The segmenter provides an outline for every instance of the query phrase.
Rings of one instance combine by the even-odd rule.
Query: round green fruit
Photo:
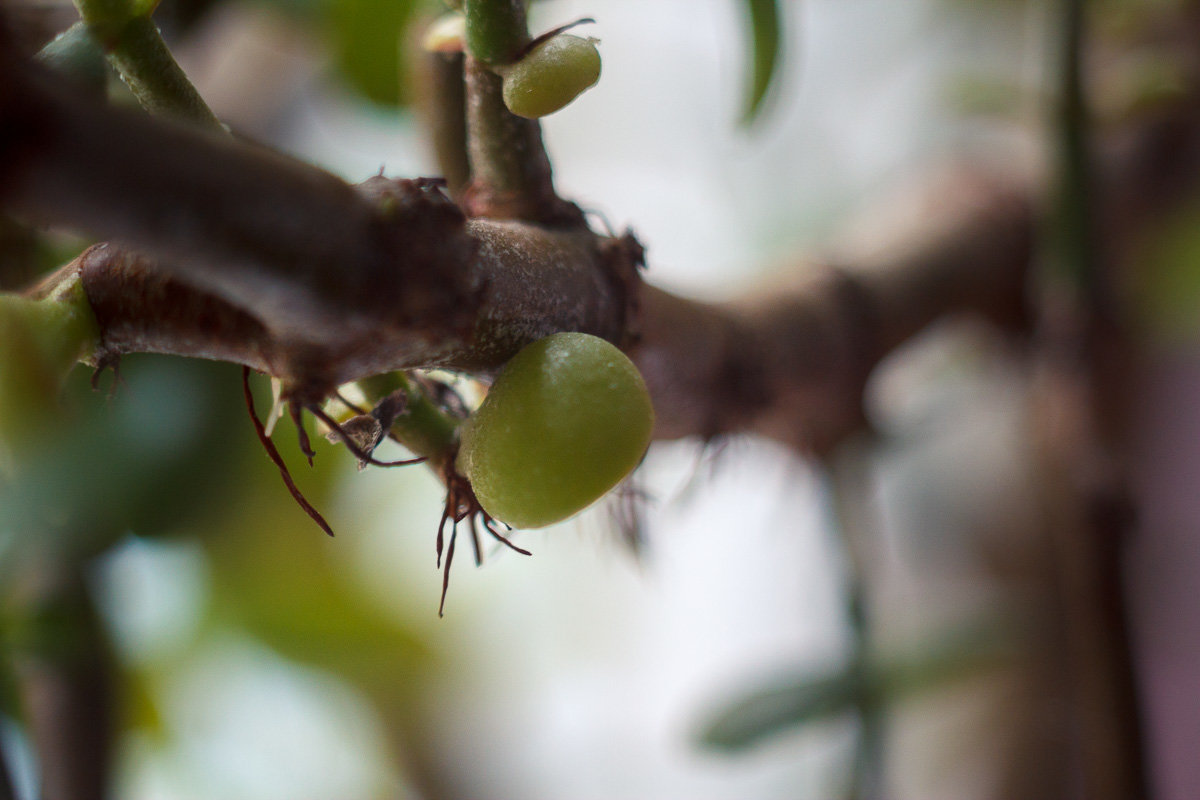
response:
[[[512,113],[527,118],[540,118],[563,108],[584,91],[597,83],[601,70],[601,59],[594,40],[560,33],[533,47],[522,59],[505,70],[503,81],[503,100]]]
[[[477,411],[463,426],[456,466],[469,480],[481,507],[494,518],[517,528],[537,528],[561,521],[584,509],[616,485],[638,465],[650,441],[655,416],[646,387],[636,367],[619,349],[601,338],[581,333],[558,333],[528,345],[505,366]]]

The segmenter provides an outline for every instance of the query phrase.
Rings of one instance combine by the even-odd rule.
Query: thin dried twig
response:
[[[276,465],[289,492],[300,506],[318,525],[329,536],[334,536],[332,529],[320,513],[309,502],[296,485],[281,455],[268,435],[254,408],[254,402],[249,380],[250,367],[243,367],[243,387],[245,402],[252,422],[259,440],[272,462]]]

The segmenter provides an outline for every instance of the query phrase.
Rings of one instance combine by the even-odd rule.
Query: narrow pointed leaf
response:
[[[749,54],[750,79],[741,122],[746,125],[753,123],[759,116],[765,99],[777,74],[782,49],[781,16],[778,0],[743,0],[748,17],[750,40]]]
[[[1012,658],[1012,640],[1006,629],[990,624],[974,623],[945,633],[906,656],[889,658],[864,665],[851,664],[821,675],[806,675],[791,682],[784,681],[751,692],[727,706],[704,725],[698,735],[698,743],[712,749],[735,751],[747,749],[785,730],[821,722],[868,707],[884,707],[976,675],[1001,665]]]
[[[786,728],[815,723],[853,712],[856,708],[858,692],[854,676],[847,671],[838,673],[804,678],[788,685],[782,685],[758,691],[737,701],[718,714],[702,731],[699,738],[700,744],[713,749],[735,751],[748,748]]]

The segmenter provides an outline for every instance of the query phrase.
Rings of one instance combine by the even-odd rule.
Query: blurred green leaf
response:
[[[216,510],[234,482],[228,465],[234,455],[255,442],[241,402],[239,376],[235,367],[194,360],[147,357],[126,359],[116,394],[108,400],[89,386],[89,370],[77,367],[70,377],[64,403],[68,411],[59,427],[44,432],[37,448],[25,453],[8,478],[0,476],[0,566],[7,572],[18,570],[26,557],[82,557],[101,550],[131,531],[146,535],[165,534]]]
[[[157,688],[146,670],[126,667],[119,675],[121,704],[120,720],[125,731],[134,731],[152,738],[161,744],[167,741],[169,730],[159,700]]]
[[[710,748],[733,751],[744,749],[786,728],[821,722],[853,711],[860,695],[855,674],[843,672],[807,678],[786,685],[757,691],[738,701],[721,712],[702,731],[699,738],[701,744]]]
[[[1153,337],[1169,342],[1194,341],[1200,334],[1200,204],[1192,204],[1162,220],[1143,252],[1141,268],[1137,273],[1139,284],[1137,294],[1144,326]]]
[[[952,631],[909,656],[861,666],[853,664],[823,675],[806,675],[751,692],[716,714],[698,733],[698,743],[709,748],[734,752],[750,748],[775,735],[789,729],[823,722],[865,707],[890,705],[906,700],[919,693],[938,688],[998,666],[1010,657],[1007,639],[994,625],[976,625]]]
[[[376,103],[393,106],[407,102],[408,65],[402,55],[402,48],[406,45],[407,30],[417,7],[424,5],[420,0],[327,0],[323,13],[331,40],[336,67],[354,89]]]
[[[370,693],[395,690],[391,686],[399,676],[421,670],[432,656],[420,627],[381,609],[357,583],[356,574],[346,566],[347,552],[357,531],[330,519],[339,537],[328,538],[298,509],[263,456],[254,471],[270,479],[266,484],[246,479],[246,490],[227,502],[227,520],[203,538],[212,574],[215,622],[247,631],[286,658],[332,671]],[[350,455],[330,448],[320,448],[317,469],[309,471],[303,488],[310,501],[329,512],[329,490],[351,465]],[[298,452],[282,425],[277,434],[281,453]],[[428,604],[417,611],[432,624],[436,618]]]
[[[757,119],[763,107],[764,101],[776,75],[782,47],[781,22],[778,0],[743,0],[748,17],[750,40],[749,45],[750,83],[742,118],[742,124],[751,124]]]

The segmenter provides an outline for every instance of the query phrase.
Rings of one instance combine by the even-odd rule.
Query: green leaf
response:
[[[786,728],[825,721],[854,711],[859,693],[854,675],[844,671],[836,673],[801,679],[792,683],[757,691],[737,701],[720,713],[704,728],[699,737],[700,743],[709,748],[732,751],[745,749]]]
[[[776,76],[782,47],[781,21],[778,0],[743,0],[749,22],[750,46],[748,53],[751,79],[741,121],[745,126],[753,123],[758,117],[763,107],[764,101]]]
[[[238,391],[238,374],[227,364],[157,356],[131,356],[124,360],[117,395],[108,401],[91,389],[87,370],[73,370],[63,393],[61,421],[41,430],[7,475],[0,476],[0,572],[7,576],[28,558],[83,557],[123,537],[129,530],[144,535],[167,535],[220,510],[223,499],[237,479],[228,466],[239,452],[261,460]]]
[[[324,15],[330,28],[336,67],[353,88],[372,101],[389,106],[403,103],[408,65],[402,55],[402,48],[407,42],[407,27],[413,17],[416,0],[327,0]]]
[[[997,625],[975,623],[951,631],[915,650],[916,654],[863,664],[852,663],[833,672],[814,676],[806,675],[751,692],[716,714],[699,732],[698,743],[709,748],[728,751],[744,750],[788,729],[822,722],[847,714],[897,703],[919,694],[978,674],[1002,664],[1010,655],[1009,639]]]

